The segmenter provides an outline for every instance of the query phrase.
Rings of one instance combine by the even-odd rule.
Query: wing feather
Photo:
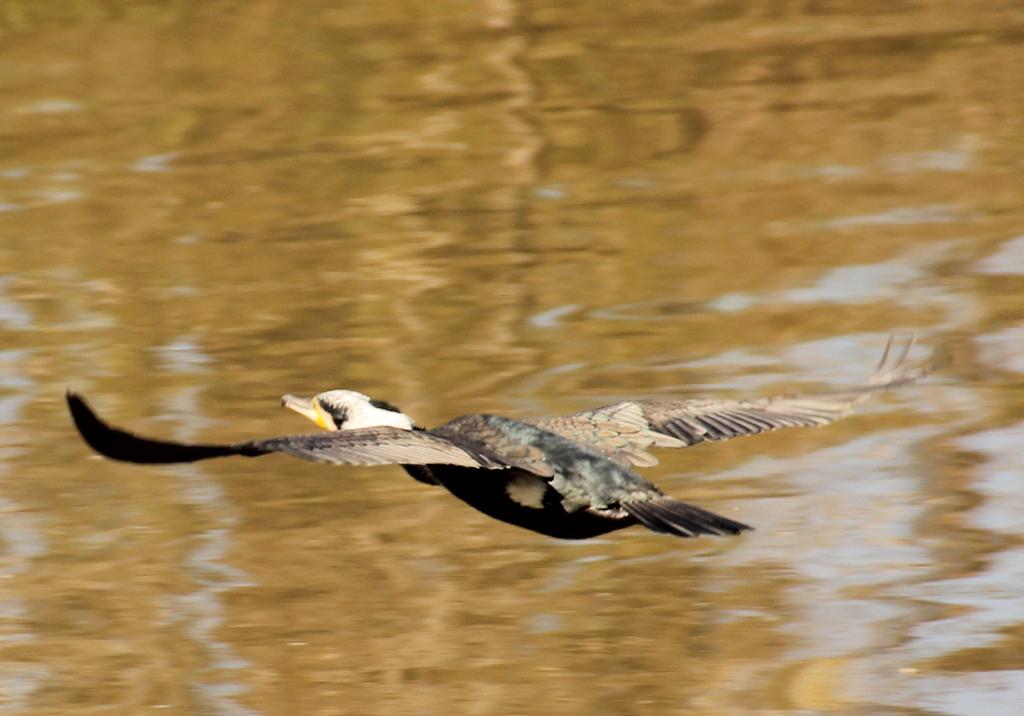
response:
[[[274,453],[288,454],[309,461],[356,465],[409,464],[413,465],[446,464],[477,468],[501,469],[507,465],[469,449],[465,449],[445,438],[420,430],[408,430],[392,427],[377,427],[303,435],[284,436],[231,444],[192,444],[146,438],[111,426],[100,419],[80,396],[69,392],[66,398],[75,424],[85,441],[97,452],[113,459],[137,463],[179,463],[235,455],[254,457]]]
[[[914,342],[913,336],[894,359],[892,337],[875,372],[863,385],[846,391],[820,395],[796,396],[777,396],[748,400],[706,399],[626,401],[568,415],[539,418],[526,421],[601,452],[624,465],[645,466],[656,464],[658,460],[645,449],[651,447],[684,447],[707,441],[719,441],[791,427],[807,427],[825,425],[850,414],[856,406],[877,392],[916,381],[928,373],[931,367],[926,364],[910,365],[907,359]]]
[[[257,440],[246,444],[264,452],[279,452],[312,461],[340,464],[365,465],[398,464],[445,464],[469,467],[500,468],[505,466],[492,459],[463,448],[444,438],[419,430],[412,431],[393,427],[372,427],[349,430]]]
[[[555,474],[555,468],[548,463],[543,449],[533,444],[522,436],[516,436],[515,421],[495,416],[474,414],[457,417],[445,424],[429,431],[440,438],[449,439],[470,450],[481,460],[492,460],[499,464],[520,469],[540,477],[549,478]]]

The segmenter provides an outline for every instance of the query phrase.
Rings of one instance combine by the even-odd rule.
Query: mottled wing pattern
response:
[[[555,472],[551,465],[546,462],[544,451],[527,440],[520,439],[515,433],[514,421],[481,414],[474,414],[459,417],[429,432],[463,447],[484,459],[503,465],[521,469],[541,477],[550,478]]]
[[[639,403],[653,430],[676,437],[684,447],[705,441],[717,441],[772,431],[784,427],[807,427],[824,425],[848,415],[858,400],[846,395],[809,398],[781,396],[754,400],[731,400],[701,399],[674,401],[652,400]]]
[[[567,415],[528,419],[524,421],[600,452],[624,466],[648,467],[658,464],[658,459],[645,449],[651,447],[686,447],[686,443],[673,436],[653,430],[641,404],[633,401],[627,401]]]
[[[684,447],[706,441],[717,441],[766,432],[786,427],[804,427],[824,425],[850,414],[855,406],[876,392],[912,382],[927,374],[928,365],[908,365],[907,358],[914,341],[910,340],[897,358],[893,359],[891,338],[876,371],[863,386],[840,392],[815,396],[778,396],[747,400],[704,399],[627,401],[569,415],[531,420],[532,424],[563,436],[606,454],[620,463],[641,466],[651,465],[656,459],[642,448],[648,447]]]
[[[503,469],[505,465],[469,449],[465,449],[429,432],[418,430],[408,430],[392,427],[372,427],[306,435],[287,436],[254,441],[243,444],[261,452],[275,452],[289,454],[306,460],[339,464],[362,465],[402,464],[415,465],[445,464],[477,468]]]

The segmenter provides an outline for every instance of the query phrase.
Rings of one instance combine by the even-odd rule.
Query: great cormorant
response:
[[[748,400],[696,399],[630,400],[567,415],[525,419],[479,414],[461,416],[435,429],[423,429],[392,405],[350,390],[331,390],[307,399],[284,395],[282,404],[307,417],[330,432],[268,438],[230,444],[187,444],[145,438],[103,423],[78,394],[66,393],[73,420],[85,441],[97,452],[113,459],[137,463],[176,463],[236,455],[255,457],[278,452],[313,461],[355,465],[399,464],[417,481],[440,486],[488,516],[553,537],[581,540],[635,524],[680,537],[734,534],[750,529],[747,525],[670,497],[630,468],[657,465],[649,447],[687,447],[703,441],[717,441],[789,427],[824,425],[844,416],[871,393],[917,380],[927,368],[907,365],[912,339],[896,359],[891,359],[891,338],[877,370],[865,384],[851,390],[814,396],[779,396]]]

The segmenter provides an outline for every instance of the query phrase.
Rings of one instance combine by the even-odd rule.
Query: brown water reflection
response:
[[[290,5],[285,3],[57,4],[11,1],[0,7],[0,331],[0,703],[6,713],[588,713],[824,713],[1017,714],[1024,699],[1021,526],[1024,239],[1024,87],[1018,79],[1024,16],[1013,3],[633,3],[621,10],[581,4]],[[634,395],[766,392],[856,382],[871,368],[891,328],[920,331],[923,348],[951,355],[944,373],[825,430],[797,431],[667,455],[653,474],[666,491],[736,515],[759,529],[741,539],[682,542],[631,530],[581,544],[552,541],[493,522],[392,469],[336,470],[275,459],[160,470],[94,460],[72,434],[60,397],[67,386],[86,392],[115,421],[184,438],[233,438],[303,429],[275,404],[279,394],[345,386],[388,398],[429,425],[459,412],[549,413]]]

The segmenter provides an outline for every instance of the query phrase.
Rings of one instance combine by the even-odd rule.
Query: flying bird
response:
[[[82,397],[69,391],[66,396],[72,418],[83,439],[97,452],[112,459],[143,464],[180,463],[229,456],[256,457],[278,453],[318,462],[352,465],[398,464],[419,482],[442,487],[481,512],[502,521],[557,538],[585,539],[640,523],[652,531],[683,537],[739,534],[751,526],[668,496],[633,469],[658,464],[651,448],[680,448],[792,427],[825,425],[845,416],[872,394],[918,380],[929,368],[908,363],[912,338],[896,358],[891,337],[876,371],[864,384],[848,390],[818,395],[766,397],[746,400],[714,399],[671,399],[629,400],[566,415],[520,419],[484,414],[462,415],[437,428],[424,429],[392,404],[349,390],[328,390],[308,399],[285,394],[281,404],[312,420],[327,432],[276,437],[223,444],[180,443],[144,437],[109,425],[97,416]]]

